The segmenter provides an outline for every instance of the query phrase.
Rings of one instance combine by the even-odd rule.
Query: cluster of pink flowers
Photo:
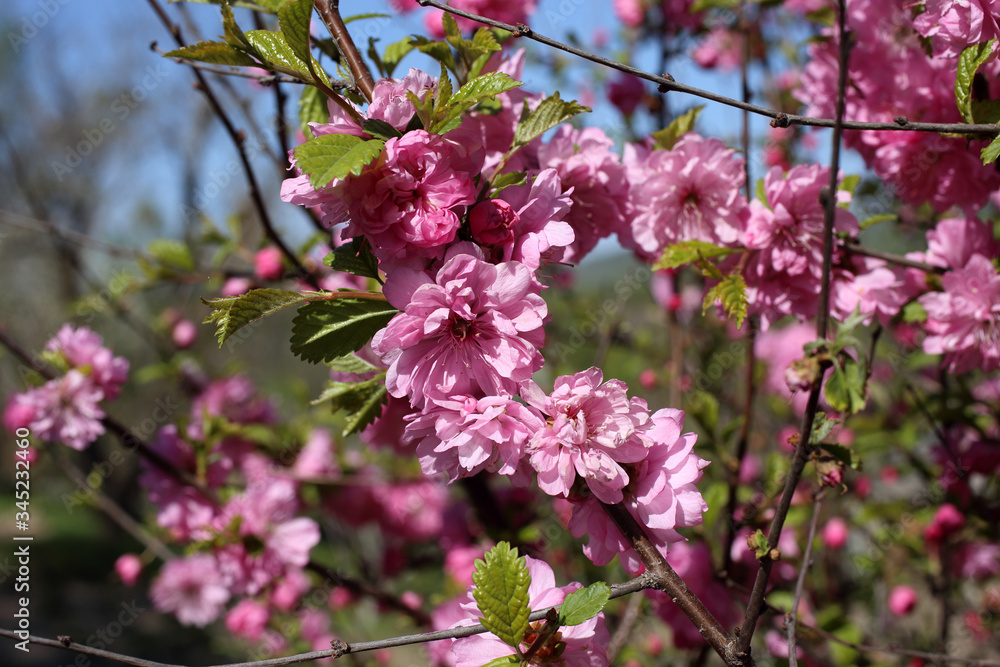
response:
[[[104,347],[100,336],[86,327],[76,328],[65,324],[45,346],[45,355],[51,366],[63,371],[65,375],[50,380],[43,385],[11,396],[4,409],[3,418],[5,427],[12,432],[24,426],[43,440],[49,442],[60,442],[76,450],[83,450],[106,431],[102,422],[106,415],[101,407],[102,402],[117,398],[127,377],[129,362],[122,357],[115,357],[109,348]]]

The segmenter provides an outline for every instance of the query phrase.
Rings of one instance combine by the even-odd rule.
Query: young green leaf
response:
[[[818,411],[815,417],[812,430],[810,437],[810,445],[822,445],[825,438],[829,436],[840,422],[840,419],[830,419],[823,411]]]
[[[503,72],[493,72],[472,80],[467,83],[456,92],[447,97],[438,99],[432,121],[431,132],[439,134],[444,134],[460,125],[462,115],[477,104],[484,100],[493,98],[497,95],[522,85],[522,83],[513,79]],[[441,81],[448,80],[443,68]],[[452,91],[448,82],[448,94]]]
[[[697,240],[687,240],[676,243],[665,248],[660,258],[653,266],[653,270],[676,268],[696,261],[700,258],[707,259],[721,257],[740,252],[739,248],[729,248]]]
[[[898,220],[897,214],[888,213],[883,214],[878,214],[870,217],[860,222],[859,225],[860,229],[864,230],[882,222]]]
[[[711,288],[705,297],[703,304],[703,312],[707,311],[717,300],[721,302],[723,309],[727,316],[732,317],[737,328],[741,328],[743,320],[747,314],[747,287],[742,274],[734,272],[723,277],[718,284]]]
[[[377,376],[365,381],[353,383],[331,382],[320,397],[310,403],[314,405],[331,401],[333,413],[344,409],[348,414],[343,433],[345,437],[363,429],[381,415],[382,407],[387,399],[387,391],[385,385],[385,373],[381,373]]]
[[[309,62],[312,57],[310,51],[310,23],[313,7],[313,0],[289,0],[278,11],[279,25],[286,42],[295,56],[304,63]]]
[[[313,86],[303,86],[303,91],[299,100],[298,108],[300,128],[308,141],[315,138],[308,123],[327,123],[329,119],[329,113],[327,105],[327,99],[319,89]]]
[[[402,133],[389,123],[380,119],[367,119],[363,121],[362,128],[367,134],[373,138],[379,139],[386,141],[392,138],[397,138],[402,137]]]
[[[1000,157],[1000,133],[999,135],[993,139],[990,144],[983,148],[981,154],[981,158],[984,166],[994,162]]]
[[[384,66],[386,76],[391,77],[396,67],[399,63],[414,47],[411,36],[388,45],[382,55],[381,60]]]
[[[957,107],[963,118],[968,123],[974,123],[972,104],[972,96],[973,80],[979,67],[993,54],[994,39],[985,43],[975,44],[966,47],[960,54],[954,90]]]
[[[206,300],[202,299],[203,303],[214,310],[204,319],[203,323],[216,323],[218,336],[220,348],[230,336],[243,327],[251,323],[286,307],[304,302],[307,297],[295,292],[269,288],[252,290],[243,295]]]
[[[902,310],[903,317],[903,321],[907,323],[919,323],[924,322],[928,319],[928,315],[922,304],[916,301],[911,301],[904,306]]]
[[[610,598],[610,590],[606,583],[598,582],[585,588],[580,589],[566,596],[559,610],[559,624],[567,626],[578,625],[594,617],[601,612]]]
[[[314,302],[301,306],[293,322],[291,341],[291,350],[294,354],[311,363],[327,362],[358,350],[368,342],[380,329],[384,328],[398,311],[385,301],[375,299],[339,298],[334,300]]]
[[[511,548],[507,542],[500,542],[484,555],[484,560],[477,560],[475,564],[473,596],[482,614],[482,625],[509,646],[519,647],[527,629],[530,612],[528,591],[531,581],[524,557],[518,557],[517,550]]]
[[[376,372],[382,372],[380,369],[354,354],[351,354],[333,359],[327,364],[332,371],[360,375]]]
[[[242,51],[225,42],[204,41],[167,52],[163,57],[174,58],[181,58],[194,61],[233,66],[257,66],[259,63]]]
[[[378,261],[371,252],[370,247],[365,243],[363,238],[359,237],[336,248],[324,258],[324,264],[335,270],[368,278],[378,278]]]
[[[591,112],[590,108],[579,104],[574,101],[563,101],[557,92],[545,99],[523,120],[517,125],[512,151],[526,145],[550,129],[582,112]]]
[[[667,127],[652,134],[656,142],[656,147],[669,150],[673,148],[680,136],[688,132],[692,131],[699,115],[704,108],[704,105],[699,105],[690,109],[673,120]]]
[[[846,465],[855,470],[861,470],[862,466],[862,462],[857,453],[853,448],[846,447],[842,445],[832,444],[823,444],[822,448],[834,458]]]
[[[226,40],[230,45],[240,49],[246,49],[251,47],[243,32],[236,23],[234,13],[230,4],[229,0],[219,0],[224,30],[224,36]]]
[[[359,175],[364,168],[379,156],[385,144],[380,140],[366,140],[350,135],[331,134],[320,136],[297,147],[294,151],[299,169],[309,175],[310,183],[314,188],[324,187],[335,179],[343,179],[350,174]]]
[[[269,69],[296,77],[311,83],[316,82],[305,60],[300,58],[286,40],[284,33],[265,30],[253,30],[243,34],[249,45],[249,52],[262,61]],[[328,76],[316,60],[310,56],[314,71],[322,83],[326,85],[330,83]]]
[[[148,244],[147,251],[153,261],[149,261],[144,258],[140,260],[140,265],[146,273],[152,276],[168,276],[193,272],[195,268],[195,261],[188,246],[182,242],[172,239],[155,239]]]
[[[865,385],[865,377],[863,368],[845,353],[838,360],[825,384],[824,391],[827,402],[834,411],[850,414],[854,414],[863,410],[866,406]]]

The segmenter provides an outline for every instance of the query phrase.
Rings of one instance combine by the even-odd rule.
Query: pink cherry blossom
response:
[[[555,169],[544,169],[523,185],[510,187],[502,191],[499,198],[508,203],[517,216],[518,222],[512,227],[513,240],[499,249],[499,258],[504,261],[515,260],[522,263],[533,273],[550,261],[554,262],[562,260],[563,250],[574,242],[575,234],[573,227],[565,220],[573,201],[564,193],[559,176]],[[538,284],[533,274],[532,281]]]
[[[534,13],[537,7],[537,0],[452,0],[451,6],[475,14],[513,25],[527,22],[530,15]],[[438,39],[444,38],[444,31],[442,26],[441,11],[435,9],[425,15],[425,28]],[[472,32],[482,27],[482,24],[463,17],[455,16],[460,29],[465,32]]]
[[[864,322],[869,324],[874,317],[884,325],[888,325],[890,320],[898,313],[911,296],[905,288],[905,283],[902,271],[892,268],[884,261],[867,258],[859,258],[852,263],[855,272],[838,272],[832,282],[831,310],[837,319],[843,321],[857,309],[866,317]]]
[[[47,342],[45,350],[62,356],[70,368],[75,368],[88,377],[95,385],[101,389],[106,400],[114,400],[119,394],[122,386],[126,380],[130,362],[122,357],[115,357],[110,349],[103,346],[101,336],[85,327],[75,328],[67,324],[62,327],[52,339]]]
[[[646,7],[643,0],[613,0],[613,8],[616,15],[626,26],[633,27],[637,27],[642,24],[645,16]]]
[[[700,524],[707,506],[696,485],[702,476],[702,470],[708,463],[693,452],[696,435],[692,433],[681,434],[685,414],[680,410],[662,409],[652,415],[649,429],[642,434],[642,439],[650,443],[644,459],[630,466],[630,481],[623,493],[624,505],[640,525],[644,527],[658,549],[666,556],[670,545],[685,540],[675,529]],[[589,498],[575,505],[569,528],[575,537],[590,536],[583,552],[597,565],[606,564],[617,555],[624,569],[634,576],[644,570],[641,560],[595,498]]]
[[[952,565],[961,578],[970,578],[983,581],[1000,573],[1000,545],[985,543],[968,543],[961,546],[953,555]]]
[[[478,204],[472,208],[468,216],[469,226],[474,240],[482,246],[503,245],[512,242],[514,238],[513,227],[519,222],[519,215],[507,202],[501,199],[489,199]]]
[[[715,27],[706,35],[705,35],[691,54],[693,60],[700,66],[707,69],[712,69],[717,67],[722,70],[732,70],[738,68],[743,59],[744,43],[745,36],[741,33],[724,27]]]
[[[832,517],[826,524],[823,529],[822,536],[824,542],[828,548],[835,550],[841,549],[846,544],[849,532],[848,527],[845,521],[839,517]]]
[[[973,44],[982,43],[1000,37],[1000,0],[925,0],[925,11],[914,19],[914,27],[921,34],[930,38],[936,54],[946,57],[957,57],[965,47]]]
[[[363,114],[358,107],[351,105],[366,119],[380,120],[388,123],[400,131],[404,131],[416,112],[415,108],[407,93],[412,93],[421,101],[436,90],[437,80],[423,71],[411,68],[403,79],[381,79],[376,82],[372,96],[372,102]],[[330,134],[345,134],[366,138],[368,136],[356,122],[354,118],[336,103],[328,101],[329,119],[327,123],[311,123],[310,128],[315,136]]]
[[[672,149],[652,151],[641,164],[648,176],[640,181],[633,180],[628,197],[636,212],[631,224],[631,232],[635,243],[647,257],[657,257],[664,247],[682,240],[698,240],[721,245],[736,244],[741,240],[747,216],[746,201],[740,191],[745,179],[743,160],[717,139],[703,137],[690,132],[683,135]]]
[[[540,146],[537,154],[541,168],[554,168],[559,175],[563,191],[571,196],[572,205],[566,219],[574,231],[574,242],[566,249],[563,259],[567,262],[577,263],[594,248],[598,241],[627,224],[629,184],[620,157],[612,151],[614,142],[598,128],[576,129],[568,125],[562,125],[550,141]]]
[[[547,494],[567,496],[578,474],[593,492],[602,502],[617,503],[622,501],[622,490],[629,482],[629,475],[621,464],[638,462],[647,456],[647,443],[637,436],[650,428],[649,413],[644,400],[627,396],[627,385],[619,380],[604,381],[601,369],[593,367],[574,375],[556,377],[552,394],[546,395],[532,380],[525,381],[521,387],[521,395],[527,403],[548,418],[548,424],[534,433],[528,446],[530,464],[538,472],[538,486]]]
[[[399,398],[408,396],[412,406],[420,406],[426,398],[480,392],[490,395],[514,394],[518,382],[528,379],[543,363],[539,350],[543,342],[542,322],[547,312],[545,303],[535,291],[529,270],[517,261],[493,265],[468,252],[479,252],[470,243],[455,247],[434,277],[425,272],[401,269],[393,273],[386,282],[384,292],[390,303],[401,310],[373,339],[372,348],[389,367],[386,382],[389,393]]]
[[[310,433],[309,437],[299,453],[293,466],[294,473],[301,478],[335,477],[339,475],[339,467],[336,461],[334,443],[332,436],[328,430],[321,428],[315,428]]]
[[[607,653],[610,635],[605,625],[603,612],[580,624],[561,627],[555,640],[566,646],[546,651],[547,646],[537,653],[531,664],[540,666],[550,664],[565,667],[607,667],[609,659]],[[515,654],[514,648],[504,643],[491,633],[457,639],[450,647],[457,667],[479,667],[501,657]],[[553,570],[547,563],[526,556],[526,565],[531,578],[528,594],[530,607],[535,610],[561,604],[568,594],[583,587],[578,583],[556,588]],[[471,586],[462,607],[467,617],[451,626],[458,627],[477,623],[481,613],[472,597]],[[521,647],[522,652],[527,649],[545,621],[536,621],[531,624]]]
[[[989,258],[1000,256],[1000,243],[993,238],[992,226],[976,218],[946,218],[939,221],[934,228],[926,233],[928,249],[921,259],[929,263],[947,268],[963,268],[975,253]]]
[[[901,585],[893,588],[890,592],[888,600],[888,608],[895,616],[905,616],[911,613],[915,607],[918,599],[916,591],[911,586],[905,585]]]
[[[206,554],[198,554],[172,560],[165,564],[150,589],[150,595],[155,606],[159,611],[173,613],[182,624],[203,627],[218,618],[230,596],[214,558]]]
[[[959,374],[977,368],[988,371],[1000,368],[1000,277],[990,261],[981,255],[975,253],[963,268],[951,271],[943,276],[941,280],[944,291],[925,294],[918,299],[928,314],[926,326],[929,335],[924,339],[923,348],[929,354],[942,354],[949,371]]]
[[[256,277],[262,280],[277,280],[284,274],[283,255],[280,249],[274,246],[268,246],[257,251],[254,256],[254,272]]]
[[[114,567],[116,572],[126,586],[133,586],[137,581],[143,566],[141,559],[138,555],[131,553],[125,553],[116,560]]]
[[[267,399],[259,396],[252,382],[244,375],[234,375],[224,379],[215,381],[208,385],[193,402],[191,408],[191,420],[187,428],[187,436],[194,441],[204,438],[205,424],[207,419],[220,417],[231,423],[237,424],[260,423],[271,423],[276,419],[273,407]]]
[[[102,421],[105,415],[99,404],[105,397],[104,392],[79,370],[71,369],[64,376],[51,380],[42,386],[28,391],[17,400],[18,409],[25,415],[30,411],[32,417],[29,427],[33,434],[48,442],[60,442],[76,450],[84,450],[105,431]]]
[[[627,116],[632,115],[645,96],[645,87],[642,79],[628,73],[618,73],[607,85],[607,93],[609,101],[623,114]]]
[[[180,319],[173,327],[171,333],[171,339],[178,349],[186,349],[192,346],[197,338],[198,326],[190,320],[184,319]]]
[[[529,480],[521,462],[527,440],[544,425],[541,417],[533,410],[505,396],[491,396],[477,399],[470,396],[456,395],[449,399],[439,398],[429,402],[423,412],[412,415],[404,436],[406,442],[415,441],[417,455],[424,473],[430,475],[446,471],[453,482],[457,478],[471,476],[485,469],[505,475],[518,475],[526,484]]]
[[[251,642],[257,642],[261,637],[270,617],[270,613],[266,605],[250,598],[243,598],[226,615],[225,622],[227,629],[235,635],[242,637]]]

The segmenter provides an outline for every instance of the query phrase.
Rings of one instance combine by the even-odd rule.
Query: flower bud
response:
[[[847,541],[849,532],[846,522],[842,519],[838,517],[833,517],[825,526],[823,530],[822,537],[824,542],[828,548],[836,550],[843,548]]]
[[[485,246],[501,245],[510,242],[513,238],[512,228],[519,222],[519,216],[507,202],[499,199],[490,199],[474,205],[469,214],[469,223],[474,240],[478,243]]]
[[[912,612],[916,605],[917,599],[916,591],[911,586],[904,585],[894,587],[889,595],[888,602],[888,608],[894,614],[901,617],[907,615]]]

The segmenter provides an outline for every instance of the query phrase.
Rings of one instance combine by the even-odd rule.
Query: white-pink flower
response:
[[[32,419],[29,427],[35,435],[48,442],[60,442],[76,450],[83,450],[105,431],[102,421],[105,415],[99,404],[105,397],[103,391],[79,370],[71,369],[62,377],[51,380],[44,385],[22,394],[18,402],[22,407],[29,406],[32,411]]]
[[[1000,0],[925,0],[925,11],[915,18],[913,24],[915,29],[926,37],[930,37],[936,54],[946,57],[958,56],[966,46],[987,41],[1000,37]]]
[[[114,400],[119,394],[122,386],[126,380],[130,362],[122,357],[115,357],[110,349],[103,346],[102,337],[84,326],[78,329],[67,324],[62,327],[46,345],[46,350],[59,354],[63,357],[70,368],[75,368],[85,375],[102,390],[106,400]]]
[[[919,302],[929,315],[926,327],[929,335],[924,339],[923,348],[929,354],[942,354],[950,372],[961,373],[978,368],[987,372],[1000,368],[1000,276],[988,258],[975,253],[963,268],[953,270],[942,277],[943,292],[931,292],[920,297]]]
[[[539,487],[548,494],[567,497],[578,475],[601,501],[609,503],[622,502],[622,489],[629,483],[630,477],[622,464],[638,462],[646,457],[648,444],[639,436],[651,426],[645,400],[627,397],[627,386],[619,380],[604,381],[601,369],[593,367],[574,375],[556,377],[552,393],[547,395],[532,381],[523,382],[520,394],[528,404],[543,414],[548,420],[545,426],[533,434],[527,449],[531,466],[536,470]]]
[[[561,667],[607,667],[609,659],[607,653],[610,635],[605,625],[603,612],[578,625],[562,626],[547,646],[538,652],[529,664],[538,667],[551,664]],[[480,667],[498,658],[515,654],[514,648],[504,643],[493,634],[487,633],[458,639],[451,645],[451,652],[454,657],[456,667]],[[553,571],[548,564],[526,556],[526,565],[531,578],[529,589],[529,604],[532,610],[538,610],[561,604],[568,594],[583,587],[575,582],[563,587],[556,587]],[[460,627],[477,623],[481,613],[472,597],[471,586],[462,607],[467,617],[451,626]],[[527,650],[545,621],[536,621],[531,624],[521,647],[522,651]]]
[[[200,554],[182,558],[175,559],[166,563],[151,586],[150,594],[155,607],[160,611],[173,613],[182,624],[203,627],[218,618],[230,596],[215,559],[208,554]]]
[[[443,265],[433,277],[426,272],[401,269],[394,272],[386,282],[384,292],[390,303],[401,310],[373,339],[372,348],[388,367],[386,385],[390,394],[399,398],[407,396],[414,407],[422,405],[426,397],[447,398],[456,394],[513,395],[519,382],[529,378],[543,363],[539,350],[544,340],[542,325],[547,309],[532,282],[531,272],[520,262],[487,263],[473,244],[459,244],[450,250]]]

